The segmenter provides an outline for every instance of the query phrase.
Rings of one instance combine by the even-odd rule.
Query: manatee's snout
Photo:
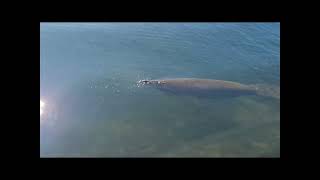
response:
[[[164,82],[156,80],[142,80],[138,81],[138,84],[143,84],[141,85],[149,84],[153,84],[158,85],[159,84],[163,84]]]
[[[138,83],[139,84],[145,85],[146,84],[150,84],[151,83],[150,80],[139,80]]]

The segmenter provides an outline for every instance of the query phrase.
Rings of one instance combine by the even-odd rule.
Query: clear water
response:
[[[228,98],[201,98],[168,94],[153,88],[139,88],[135,82],[142,79],[153,79],[186,77],[216,79],[233,81],[245,84],[262,84],[280,86],[280,23],[40,23],[40,85],[40,99],[46,103],[40,118],[40,157],[47,157],[280,157],[280,99],[255,96],[247,96]]]

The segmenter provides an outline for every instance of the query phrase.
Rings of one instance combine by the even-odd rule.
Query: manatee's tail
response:
[[[249,86],[255,89],[257,94],[261,96],[270,97],[278,99],[280,99],[280,86],[271,85],[263,84],[253,84],[255,85],[251,85]]]

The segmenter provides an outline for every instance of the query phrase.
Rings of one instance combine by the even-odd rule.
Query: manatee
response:
[[[138,84],[146,85],[150,86],[155,87],[163,91],[170,92],[176,94],[200,96],[223,96],[232,97],[246,95],[260,95],[264,96],[280,98],[280,89],[273,92],[262,86],[252,85],[247,85],[235,82],[229,81],[210,79],[185,78],[184,78],[178,78],[174,79],[170,79],[148,80],[142,80],[138,81]],[[269,89],[274,89],[273,87]]]

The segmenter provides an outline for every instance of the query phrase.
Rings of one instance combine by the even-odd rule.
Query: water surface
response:
[[[137,80],[146,79],[177,78],[184,77],[216,79],[233,81],[245,84],[263,84],[273,86],[280,86],[280,23],[274,23],[40,23],[40,97],[46,104],[40,119],[40,157],[47,157],[165,157],[280,157],[280,99],[255,96],[245,96],[233,98],[200,98],[189,96],[178,96],[165,93],[153,88],[141,88],[136,85]]]

